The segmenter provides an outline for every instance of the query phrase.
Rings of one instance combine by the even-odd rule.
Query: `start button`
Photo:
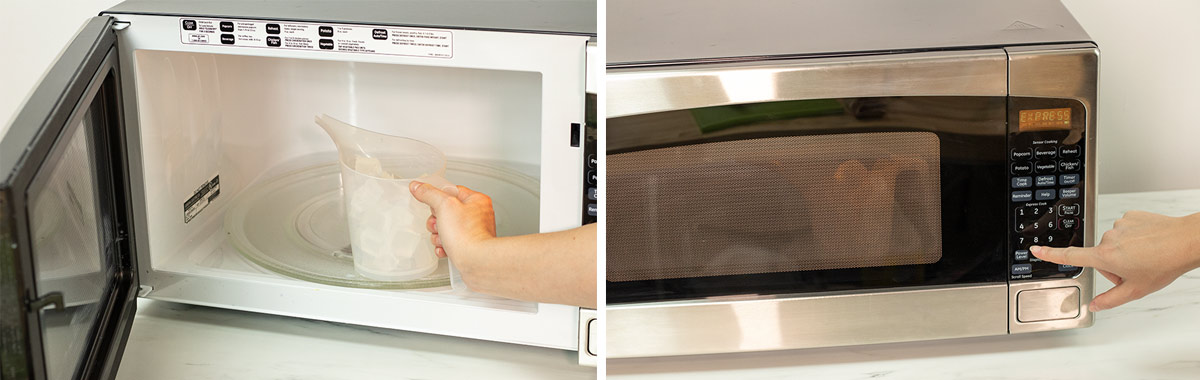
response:
[[[1022,291],[1017,294],[1017,319],[1021,322],[1033,322],[1074,318],[1080,315],[1080,291],[1078,287],[1063,287],[1061,288],[1039,289]]]

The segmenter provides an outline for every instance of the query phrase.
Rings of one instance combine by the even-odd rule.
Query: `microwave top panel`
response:
[[[1059,0],[1016,0],[994,1],[928,0],[889,1],[885,0],[766,0],[746,2],[719,0],[608,0],[607,5],[608,68],[712,62],[730,62],[848,54],[982,48],[1041,44],[1093,42]]]
[[[110,15],[127,14],[251,19],[345,23],[492,31],[596,36],[596,0],[545,0],[523,1],[487,0],[395,0],[391,1],[369,0],[278,0],[256,1],[222,0],[130,0],[119,4],[101,13]]]

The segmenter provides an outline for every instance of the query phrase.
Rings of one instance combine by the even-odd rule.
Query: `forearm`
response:
[[[1200,268],[1200,213],[1195,213],[1183,217],[1185,223],[1189,226],[1188,229],[1193,233],[1187,236],[1188,242],[1186,250],[1190,259],[1188,262],[1188,270]]]
[[[565,304],[591,308],[596,307],[596,225],[592,224],[565,231],[489,239],[472,248],[478,251],[471,255],[475,258],[466,268],[459,266],[470,289],[480,292],[515,299]]]

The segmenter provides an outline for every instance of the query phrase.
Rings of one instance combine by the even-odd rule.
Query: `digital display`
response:
[[[1066,130],[1071,128],[1071,108],[1055,108],[1048,109],[1023,110],[1019,112],[1019,131],[1058,130]]]

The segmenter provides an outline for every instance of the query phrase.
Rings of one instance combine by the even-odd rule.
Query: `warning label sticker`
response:
[[[453,58],[453,35],[451,31],[434,29],[408,28],[355,25],[245,20],[231,20],[192,18],[180,18],[180,41],[184,44],[324,51],[351,53],[409,56],[439,58]]]

